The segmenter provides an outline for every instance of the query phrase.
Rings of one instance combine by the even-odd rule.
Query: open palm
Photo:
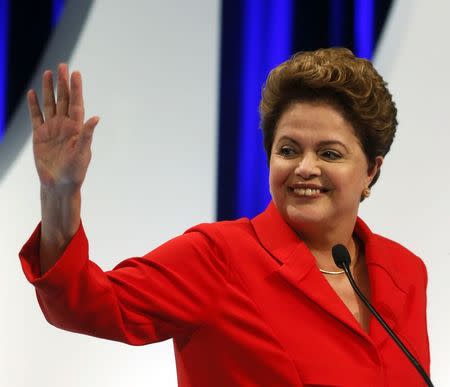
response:
[[[33,130],[33,150],[37,171],[42,185],[49,188],[79,189],[84,180],[91,157],[91,149],[92,135],[99,118],[94,116],[84,123],[84,108],[81,76],[79,72],[72,73],[69,86],[69,78],[67,65],[61,64],[58,69],[57,97],[55,101],[52,74],[49,70],[45,72],[42,79],[43,99],[43,112],[41,109],[35,92],[31,90],[28,94],[28,102]]]

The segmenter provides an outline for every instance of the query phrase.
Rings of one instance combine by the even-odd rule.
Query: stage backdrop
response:
[[[80,2],[70,1],[38,72],[63,60],[84,73],[87,115],[101,115],[101,120],[94,137],[93,158],[83,193],[83,221],[91,241],[91,257],[105,269],[111,268],[122,258],[143,254],[193,224],[214,219],[215,213],[217,103],[220,4],[218,0],[197,0],[187,3],[179,0],[161,2],[137,0],[127,7],[117,0],[96,0],[92,5],[72,53],[67,52],[77,27],[70,23],[80,15]],[[394,5],[375,59],[378,68],[387,80],[398,104],[400,125],[396,140],[371,198],[363,203],[361,214],[373,229],[406,245],[425,260],[429,271],[429,325],[432,353],[432,376],[436,386],[450,385],[448,358],[450,317],[447,306],[450,249],[445,240],[450,228],[449,209],[450,185],[446,161],[448,134],[446,91],[450,86],[446,73],[450,63],[450,55],[445,49],[450,27],[447,21],[450,5],[446,1],[398,0]],[[11,123],[1,152],[19,151],[13,163],[0,174],[0,251],[4,262],[0,277],[0,297],[3,313],[0,322],[0,385],[17,387],[134,386],[177,386],[171,342],[138,348],[65,332],[52,327],[44,320],[30,286],[25,282],[17,258],[17,251],[39,220],[39,187],[33,164],[30,139],[20,148],[20,140],[29,126],[25,105],[21,104]],[[37,75],[32,85],[40,84]]]

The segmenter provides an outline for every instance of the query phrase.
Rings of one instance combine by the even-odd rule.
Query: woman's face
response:
[[[354,222],[356,217],[362,193],[374,177],[383,160],[381,156],[377,157],[375,166],[369,171],[367,159],[355,134],[352,126],[337,109],[329,105],[300,102],[292,105],[280,117],[274,138],[270,161],[270,189],[274,203],[285,220],[295,229],[306,229],[319,226],[334,227],[344,221]]]

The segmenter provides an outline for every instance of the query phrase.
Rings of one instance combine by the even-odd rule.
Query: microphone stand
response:
[[[381,316],[369,302],[361,291],[356,284],[350,271],[349,264],[349,256],[348,259],[345,259],[341,262],[335,262],[341,269],[343,269],[352,287],[360,298],[375,317],[378,321],[388,333],[408,358],[425,381],[429,387],[434,387],[430,379],[425,371],[419,363],[410,352],[397,336],[392,330]]]

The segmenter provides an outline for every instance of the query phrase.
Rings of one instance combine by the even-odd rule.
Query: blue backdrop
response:
[[[359,56],[371,58],[377,41],[391,4],[391,0],[331,0],[327,1],[289,0],[228,0],[222,2],[222,22],[221,39],[218,162],[217,219],[233,219],[244,216],[252,217],[264,209],[270,200],[268,185],[268,170],[259,123],[258,107],[263,83],[270,69],[289,58],[294,52],[332,46],[347,46]],[[0,0],[0,143],[4,137],[7,124],[20,100],[24,97],[29,80],[45,48],[46,43],[64,8],[64,0],[42,0],[38,2],[25,2],[21,0]]]

